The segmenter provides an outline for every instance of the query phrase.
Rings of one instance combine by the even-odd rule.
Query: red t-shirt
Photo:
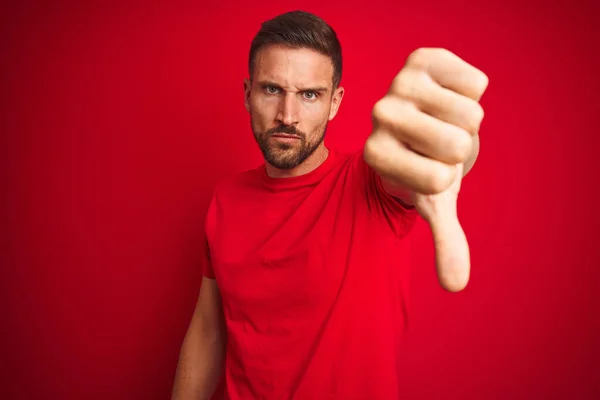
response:
[[[383,190],[379,176],[363,161],[362,150],[351,155],[330,150],[328,158],[316,169],[305,175],[289,178],[270,178],[263,165],[222,182],[215,191],[206,220],[206,237],[209,251],[203,274],[216,279],[221,292],[228,333],[225,377],[226,399],[294,399],[298,400],[353,399],[399,399],[397,367],[400,342],[406,325],[409,251],[405,236],[414,224],[417,215],[415,210],[404,208]]]

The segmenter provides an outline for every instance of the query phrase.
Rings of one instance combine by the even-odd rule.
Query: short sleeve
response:
[[[208,241],[205,236],[205,240],[202,241],[202,245],[201,264],[201,271],[203,276],[210,279],[215,279],[215,277],[210,254],[210,247]]]
[[[213,194],[206,216],[204,226],[204,237],[202,241],[201,268],[202,274],[209,279],[215,279],[215,274],[214,272],[211,254],[211,243],[213,243],[216,213],[215,211],[216,203],[216,198]]]
[[[401,238],[407,235],[412,229],[419,214],[414,207],[409,207],[404,205],[384,189],[381,177],[365,162],[362,150],[355,154],[353,162],[357,172],[362,179],[363,183],[362,187],[371,213],[384,220],[391,229],[397,238]]]

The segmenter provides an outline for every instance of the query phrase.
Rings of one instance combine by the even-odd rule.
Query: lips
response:
[[[277,137],[293,139],[300,139],[300,137],[295,135],[288,134],[284,134],[278,133],[271,136],[276,137]]]

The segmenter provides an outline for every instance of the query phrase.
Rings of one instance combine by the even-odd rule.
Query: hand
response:
[[[457,217],[456,204],[465,162],[471,157],[474,137],[478,132],[484,113],[479,101],[488,85],[488,79],[485,74],[445,49],[423,49],[415,50],[409,57],[405,66],[394,79],[387,94],[373,108],[373,130],[366,143],[364,153],[365,161],[385,180],[410,192],[412,201],[420,214],[430,226],[436,250],[436,267],[440,283],[446,290],[455,291],[462,290],[468,282],[470,271],[469,251],[466,239]]]

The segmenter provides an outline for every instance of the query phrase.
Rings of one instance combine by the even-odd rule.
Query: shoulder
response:
[[[338,166],[348,175],[347,178],[351,178],[363,185],[367,184],[377,177],[373,170],[366,162],[363,155],[364,151],[362,147],[360,149],[347,152],[343,152],[337,151],[336,157],[338,161]]]
[[[262,172],[264,169],[264,164],[259,165],[259,166],[226,176],[218,180],[214,188],[214,197],[221,198],[226,198],[232,196],[237,196],[242,193],[246,193],[250,191],[255,190],[259,187],[262,181]]]
[[[415,208],[409,205],[404,203],[389,193],[384,186],[384,183],[381,177],[364,159],[364,150],[362,149],[351,154],[349,159],[348,166],[349,170],[353,176],[352,178],[359,186],[361,197],[365,200],[371,215],[387,222],[391,227],[395,235],[398,237],[404,236],[413,226],[417,216]]]
[[[214,184],[207,212],[206,223],[206,229],[210,236],[216,228],[217,220],[221,219],[225,210],[231,210],[238,207],[240,200],[246,200],[252,198],[252,192],[256,193],[257,188],[260,186],[261,176],[261,170],[262,166],[257,167],[238,172],[222,177]]]
[[[332,154],[334,161],[334,167],[338,169],[352,173],[359,172],[359,173],[363,171],[363,164],[364,160],[363,155],[363,150],[348,150],[330,149],[330,153]]]

